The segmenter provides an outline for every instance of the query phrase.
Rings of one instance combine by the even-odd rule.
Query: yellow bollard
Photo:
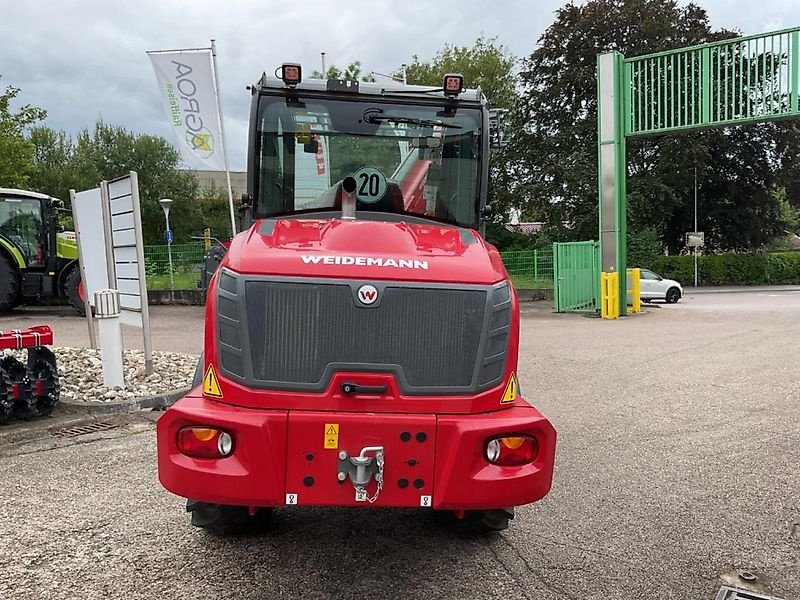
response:
[[[631,285],[630,289],[627,289],[627,293],[631,295],[631,305],[630,314],[641,313],[640,275],[640,268],[627,269],[627,275],[631,277]]]
[[[618,273],[607,273],[603,272],[601,275],[601,317],[604,319],[615,319],[619,317],[618,288]]]

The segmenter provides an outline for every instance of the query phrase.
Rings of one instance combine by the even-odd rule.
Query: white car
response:
[[[640,296],[643,302],[648,302],[655,300],[663,300],[667,303],[676,303],[683,297],[683,290],[681,284],[674,280],[666,279],[655,273],[646,269],[640,269]]]

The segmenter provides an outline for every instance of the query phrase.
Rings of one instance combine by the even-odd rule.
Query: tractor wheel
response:
[[[462,534],[485,534],[502,531],[508,528],[510,519],[514,519],[514,508],[507,508],[503,509],[475,510],[465,511],[461,516],[452,511],[443,511],[434,513],[439,522],[449,530]]]
[[[10,382],[12,391],[11,396],[14,401],[12,412],[17,419],[28,420],[36,416],[36,401],[31,392],[31,382],[26,368],[24,364],[12,356],[5,356],[0,362],[0,368],[7,376]]]
[[[81,279],[80,269],[77,266],[71,269],[65,280],[64,290],[71,306],[78,312],[80,316],[85,316],[85,295],[83,283]]]
[[[8,374],[0,367],[0,425],[6,424],[13,415],[15,402],[13,395],[13,388],[11,380]]]
[[[8,312],[20,303],[21,290],[20,285],[20,276],[19,272],[14,265],[10,262],[9,257],[4,254],[0,254],[0,312]]]
[[[214,536],[232,536],[261,533],[271,522],[272,508],[259,508],[255,515],[251,516],[247,507],[212,504],[191,500],[187,500],[186,511],[192,513],[191,524],[204,529]]]
[[[28,373],[31,380],[31,394],[35,401],[35,408],[40,416],[49,416],[58,404],[60,399],[60,383],[55,356],[51,350],[45,347],[28,349]]]

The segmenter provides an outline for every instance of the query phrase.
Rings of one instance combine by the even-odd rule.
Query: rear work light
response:
[[[230,433],[214,428],[202,426],[182,427],[178,432],[177,445],[180,452],[185,455],[197,458],[222,458],[231,454],[233,450],[233,439]]]
[[[511,435],[509,436],[500,436],[490,439],[486,445],[486,458],[490,463],[503,466],[515,466],[527,464],[534,462],[538,455],[539,449],[537,440],[535,437],[524,435]]]
[[[302,79],[302,69],[300,64],[294,63],[285,63],[281,65],[281,78],[285,85],[293,87],[299,84]]]
[[[443,78],[443,90],[445,95],[451,97],[457,96],[463,91],[464,77],[459,73],[448,73]]]

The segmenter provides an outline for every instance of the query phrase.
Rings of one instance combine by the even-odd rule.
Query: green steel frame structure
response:
[[[628,137],[669,133],[702,128],[726,126],[796,117],[800,116],[800,27],[758,35],[734,38],[718,42],[626,59],[621,53],[614,52],[599,55],[597,61],[598,97],[599,223],[601,271],[625,273],[626,267],[626,180],[627,176],[626,141]],[[626,314],[626,277],[619,277],[620,315]]]

